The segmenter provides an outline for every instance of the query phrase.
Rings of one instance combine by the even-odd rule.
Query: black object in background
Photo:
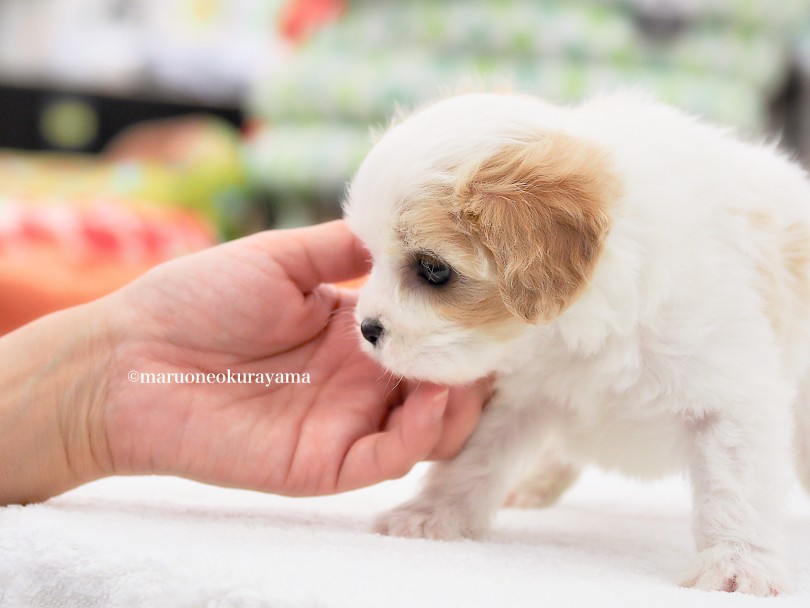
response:
[[[16,148],[30,150],[47,150],[85,152],[99,152],[108,141],[126,127],[142,121],[203,113],[215,115],[238,127],[242,126],[243,116],[239,109],[149,100],[144,100],[41,88],[9,86],[0,85],[0,148]]]

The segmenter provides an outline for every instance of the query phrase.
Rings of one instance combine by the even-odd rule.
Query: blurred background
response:
[[[559,102],[572,102],[618,85],[642,85],[669,102],[751,137],[776,136],[808,166],[810,159],[810,0],[0,0],[0,334],[47,312],[104,295],[166,259],[265,228],[299,225],[337,217],[345,184],[370,147],[370,129],[383,127],[392,113],[451,92],[506,86]]]

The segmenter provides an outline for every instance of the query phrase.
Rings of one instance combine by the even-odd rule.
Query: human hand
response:
[[[366,271],[365,253],[341,221],[310,228],[257,234],[164,264],[121,290],[84,308],[85,322],[106,328],[94,348],[103,352],[103,367],[97,370],[95,397],[85,402],[83,416],[88,422],[88,439],[79,442],[90,456],[73,459],[87,469],[78,478],[117,474],[174,474],[206,482],[293,495],[316,495],[348,490],[403,475],[420,459],[450,457],[460,449],[475,424],[490,390],[487,382],[447,390],[427,383],[392,382],[381,368],[361,351],[353,316],[354,294],[323,283],[357,277]],[[309,373],[311,384],[151,384],[130,381],[129,373],[217,374],[229,370],[233,374],[278,372]]]

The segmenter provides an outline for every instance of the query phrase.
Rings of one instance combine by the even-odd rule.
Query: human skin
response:
[[[395,381],[361,351],[352,314],[356,295],[328,284],[363,275],[368,267],[367,255],[341,221],[308,228],[260,233],[163,264],[119,291],[88,304],[52,314],[0,338],[0,505],[41,501],[89,481],[111,475],[172,474],[209,483],[298,496],[338,493],[404,475],[419,460],[450,457],[458,452],[472,430],[489,395],[488,382],[455,388]],[[310,384],[218,383],[151,384],[130,381],[129,372],[226,373],[293,372],[310,374]]]

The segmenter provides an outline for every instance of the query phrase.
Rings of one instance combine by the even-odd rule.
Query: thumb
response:
[[[275,262],[281,266],[291,281],[304,293],[308,293],[319,284],[343,281],[358,277],[368,272],[370,265],[369,255],[361,243],[341,219],[305,228],[277,231],[269,231],[256,236],[262,240],[262,245]]]

